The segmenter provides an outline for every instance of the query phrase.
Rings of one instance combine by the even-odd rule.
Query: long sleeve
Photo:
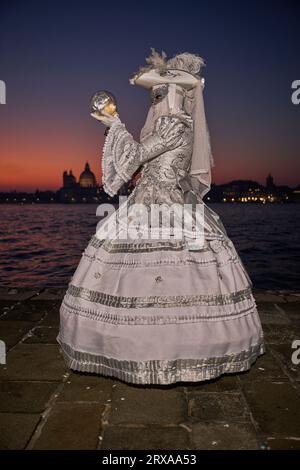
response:
[[[137,169],[146,162],[160,155],[181,145],[183,141],[183,135],[187,128],[191,129],[192,125],[192,121],[190,117],[185,114],[185,119],[175,116],[161,116],[156,120],[153,132],[150,136],[146,138],[140,143],[134,140],[133,136],[128,132],[124,124],[118,118],[111,126],[106,137],[103,149],[102,169],[103,175],[103,188],[110,196],[114,196],[125,182],[129,181]]]

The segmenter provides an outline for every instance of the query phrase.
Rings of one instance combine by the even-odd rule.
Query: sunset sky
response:
[[[72,169],[77,179],[87,160],[100,182],[100,163],[105,127],[89,116],[89,98],[99,89],[109,89],[117,98],[120,117],[137,140],[150,103],[149,92],[129,84],[129,79],[150,53],[150,47],[165,51],[169,57],[184,51],[197,53],[203,57],[207,65],[203,70],[206,84],[204,97],[215,162],[213,177],[214,183],[223,183],[235,179],[253,179],[263,183],[267,174],[271,172],[276,183],[294,186],[300,184],[300,105],[294,105],[291,100],[293,80],[300,80],[300,9],[298,1],[213,1],[181,2],[167,1],[98,1],[87,0],[83,2],[61,1],[11,1],[0,2],[0,79],[5,81],[7,88],[7,104],[0,106],[0,191],[13,190],[58,189],[62,184],[62,171]]]

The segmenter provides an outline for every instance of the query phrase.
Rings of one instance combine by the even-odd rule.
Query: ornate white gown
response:
[[[194,198],[204,205],[204,245],[198,249],[189,249],[187,239],[146,239],[137,237],[124,240],[107,238],[101,239],[93,235],[70,282],[60,309],[60,329],[58,339],[66,362],[71,369],[116,377],[129,383],[152,384],[168,384],[181,381],[201,381],[211,379],[226,373],[246,371],[264,350],[263,332],[252,292],[252,283],[239,256],[218,215],[202,201],[188,172],[191,156],[193,125],[188,115],[180,116],[159,116],[151,135],[137,143],[120,120],[114,121],[107,134],[103,151],[103,178],[105,192],[115,195],[124,182],[129,180],[138,168],[142,167],[141,176],[127,202],[128,206],[142,202],[148,209],[151,204],[182,204]]]

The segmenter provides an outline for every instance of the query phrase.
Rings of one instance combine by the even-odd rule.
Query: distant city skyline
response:
[[[40,185],[38,181],[33,186],[29,188],[25,187],[16,188],[4,188],[0,187],[0,192],[33,192],[37,190],[44,191],[56,191],[63,187],[64,183],[62,185],[62,178],[64,181],[64,175],[73,179],[76,184],[80,185],[80,181],[83,173],[87,165],[92,174],[95,179],[95,186],[100,187],[102,186],[102,175],[100,171],[100,176],[95,172],[92,164],[90,164],[90,160],[87,159],[83,166],[83,162],[77,172],[72,168],[66,169],[64,166],[64,169],[57,178],[59,181],[58,185],[53,187]],[[220,186],[228,184],[234,181],[253,181],[265,186],[267,178],[271,176],[273,181],[275,180],[274,184],[277,186],[288,186],[292,189],[298,187],[300,184],[300,176],[296,181],[298,182],[294,184],[279,183],[274,177],[272,171],[268,171],[268,173],[260,180],[248,177],[242,178],[229,178],[228,180],[217,183],[216,181],[212,180],[212,185],[216,185]]]
[[[66,204],[79,203],[104,203],[108,202],[119,203],[118,197],[128,195],[132,192],[139,177],[139,172],[135,173],[134,177],[122,186],[116,195],[112,197],[106,193],[101,182],[98,183],[94,174],[88,162],[86,162],[83,169],[80,174],[78,180],[72,170],[62,172],[62,184],[59,189],[42,191],[38,188],[32,192],[26,192],[18,191],[6,192],[0,191],[0,204],[8,204],[15,203],[19,204],[42,203],[62,203]],[[277,185],[270,172],[265,179],[265,185],[250,179],[244,180],[240,179],[232,180],[220,185],[212,183],[210,191],[204,196],[204,201],[208,202],[245,203],[300,203],[300,184],[294,187],[290,187],[286,185]]]
[[[205,106],[215,163],[212,173],[213,182],[219,184],[238,179],[249,179],[263,183],[267,174],[271,172],[277,184],[295,186],[299,185],[300,163],[300,106],[292,103],[292,83],[300,77],[299,63],[300,51],[299,31],[300,3],[288,0],[284,3],[278,0],[213,1],[186,2],[183,8],[174,7],[172,0],[142,5],[136,1],[121,2],[117,0],[110,4],[89,0],[83,3],[31,0],[27,2],[17,1],[1,4],[0,29],[0,53],[1,61],[0,78],[6,85],[6,104],[0,104],[0,191],[56,190],[60,185],[61,173],[68,168],[78,175],[82,170],[82,162],[89,161],[99,183],[101,179],[101,159],[105,127],[89,115],[89,100],[96,90],[107,89],[116,95],[120,117],[137,141],[150,104],[150,99],[147,91],[129,84],[129,79],[145,61],[152,47],[159,51],[164,50],[170,58],[177,53],[187,51],[199,54],[207,63],[202,72],[206,81],[204,92]]]

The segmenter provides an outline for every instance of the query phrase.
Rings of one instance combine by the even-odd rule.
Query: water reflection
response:
[[[7,205],[0,205],[1,226],[0,231],[0,281],[2,286],[11,286],[65,287],[69,281],[89,240],[95,231],[99,218],[95,216],[97,205],[25,205],[21,206]],[[273,289],[299,290],[300,267],[299,230],[299,204],[281,205],[266,205],[220,204],[210,206],[220,215],[229,235],[234,242],[244,262],[256,288],[263,289]]]

